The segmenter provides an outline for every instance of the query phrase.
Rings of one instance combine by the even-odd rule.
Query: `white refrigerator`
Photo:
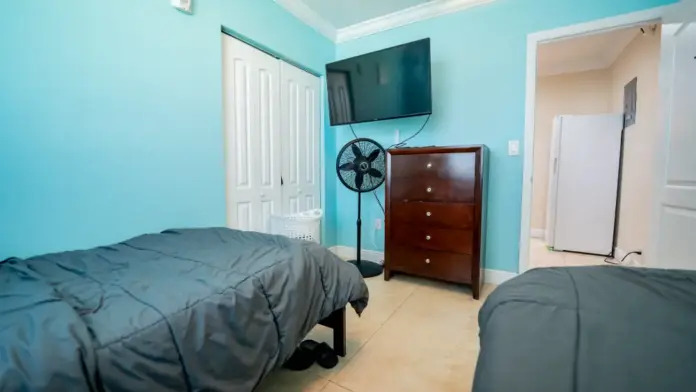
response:
[[[546,245],[558,251],[569,251],[601,255],[611,255],[614,240],[623,125],[623,116],[619,114],[606,114],[604,115],[566,115],[558,116],[554,119],[549,168],[549,179],[547,205]]]

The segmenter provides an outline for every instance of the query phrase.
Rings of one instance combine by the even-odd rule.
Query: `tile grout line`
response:
[[[394,315],[398,312],[409,299],[414,295],[418,288],[415,288],[402,302],[372,334],[368,338],[356,351],[355,354],[353,354],[348,362],[340,371],[334,374],[329,378],[329,382],[333,383],[343,388],[350,390],[346,387],[334,381],[334,378],[344,371],[349,364],[357,357],[360,352]]]
[[[348,392],[354,392],[354,391],[335,382],[329,381],[327,384],[327,386],[328,388],[328,384],[332,384],[342,389],[347,391]],[[326,389],[326,388],[327,387],[323,388]]]

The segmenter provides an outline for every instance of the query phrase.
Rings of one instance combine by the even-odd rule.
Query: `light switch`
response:
[[[517,140],[510,140],[508,144],[508,155],[511,156],[518,156],[519,154],[519,141]]]

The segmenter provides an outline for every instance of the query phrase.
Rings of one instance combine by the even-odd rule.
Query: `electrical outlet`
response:
[[[508,144],[508,155],[511,156],[518,156],[519,154],[519,141],[517,140],[510,140]]]
[[[375,221],[375,229],[378,230],[382,230],[382,219],[378,218]]]

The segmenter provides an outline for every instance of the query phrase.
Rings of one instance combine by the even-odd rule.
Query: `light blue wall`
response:
[[[622,1],[590,0],[582,2],[567,0],[499,0],[490,4],[376,34],[337,45],[337,58],[341,59],[427,37],[431,37],[434,114],[426,129],[411,145],[434,145],[485,144],[491,148],[486,268],[517,272],[522,180],[522,156],[507,157],[507,140],[523,140],[524,128],[526,56],[526,37],[530,33],[649,8],[672,2],[668,0],[640,0]],[[339,245],[355,246],[356,195],[337,183],[337,205],[341,206],[337,215],[337,241]],[[418,130],[425,118],[413,118],[358,125],[354,127],[359,137],[371,137],[386,145],[393,144],[394,129],[399,129],[403,138]],[[363,249],[383,250],[383,232],[374,233],[374,219],[383,216],[372,195],[364,195],[363,200]],[[348,127],[335,128],[338,148],[353,138]],[[384,198],[382,187],[379,198]]]
[[[0,257],[25,256],[110,243],[143,233],[174,227],[225,225],[225,189],[221,95],[221,24],[310,69],[318,71],[335,55],[333,44],[285,12],[270,0],[197,0],[193,17],[170,8],[168,0],[72,1],[0,1],[0,125]],[[331,182],[329,216],[335,215],[335,184]],[[327,139],[329,153],[336,147],[333,134]],[[331,244],[336,239],[332,228],[324,235]]]
[[[222,19],[222,24],[242,36],[249,39],[259,46],[270,50],[293,62],[298,63],[316,74],[325,74],[325,64],[333,60],[335,49],[334,43],[297,19],[271,0],[220,0]]]
[[[326,62],[426,37],[433,39],[434,116],[423,135],[413,145],[487,143],[492,151],[487,268],[516,271],[518,247],[522,159],[505,156],[507,139],[523,139],[525,41],[528,33],[656,6],[670,1],[640,0],[621,2],[594,0],[579,5],[569,0],[500,0],[489,5],[388,31],[337,46],[293,17],[270,0],[198,0],[193,17],[172,10],[166,0],[112,2],[75,0],[68,7],[62,2],[27,0],[3,2],[0,17],[0,128],[0,257],[23,256],[108,243],[141,233],[172,227],[221,225],[225,224],[224,165],[222,142],[220,25],[280,56],[321,75]],[[355,196],[336,182],[333,165],[338,149],[351,138],[347,128],[329,129],[325,136],[327,198],[324,243],[354,245]],[[422,118],[359,125],[355,127],[360,136],[371,136],[386,145],[392,144],[395,127],[405,136],[419,128]],[[383,238],[372,231],[374,219],[382,215],[370,194],[364,197],[364,245],[370,249],[383,249]]]

